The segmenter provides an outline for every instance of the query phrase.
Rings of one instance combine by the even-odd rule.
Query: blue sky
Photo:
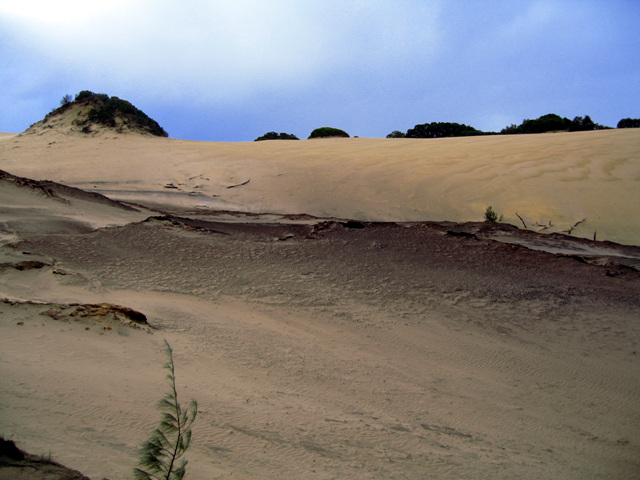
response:
[[[394,130],[405,131],[417,124],[438,121],[462,122],[483,130],[497,130],[550,112],[571,118],[588,114],[596,122],[614,127],[621,118],[640,116],[640,2],[636,0],[516,0],[385,0],[136,0],[82,1],[0,0],[0,131],[20,132],[58,106],[63,95],[89,90],[128,100],[160,123],[173,138],[219,141],[250,141],[268,131],[288,132],[305,139],[315,127],[332,126],[362,137],[383,137]]]

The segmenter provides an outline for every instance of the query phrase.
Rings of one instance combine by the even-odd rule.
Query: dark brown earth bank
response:
[[[79,472],[68,468],[50,459],[40,456],[27,453],[18,448],[13,441],[4,439],[0,437],[0,480],[7,480],[91,480]]]

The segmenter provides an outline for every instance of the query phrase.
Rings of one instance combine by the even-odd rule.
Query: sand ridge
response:
[[[382,221],[480,221],[489,204],[512,225],[523,226],[516,212],[532,230],[566,231],[585,218],[571,233],[579,236],[639,245],[640,164],[640,133],[635,129],[550,134],[431,139],[327,139],[231,143],[187,141],[103,132],[95,137],[61,133],[47,128],[0,140],[0,167],[14,174],[37,179],[53,180],[88,190],[96,190],[114,198],[155,204],[256,212],[305,213],[317,216]]]

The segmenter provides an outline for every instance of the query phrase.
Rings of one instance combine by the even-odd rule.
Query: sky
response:
[[[343,129],[352,136],[383,137],[395,130],[404,132],[418,124],[434,122],[458,122],[486,131],[498,131],[511,124],[552,112],[568,118],[589,115],[594,122],[614,127],[621,118],[640,118],[640,1],[636,0],[329,0],[57,0],[0,0],[0,131],[19,133],[60,105],[62,96],[86,90],[126,99],[157,121],[174,138],[210,141],[251,141],[269,131],[292,133],[304,139],[317,127],[328,126]]]

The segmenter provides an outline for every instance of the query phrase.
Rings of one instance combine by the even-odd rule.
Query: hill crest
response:
[[[133,133],[164,137],[168,137],[167,133],[159,124],[129,102],[115,96],[111,97],[105,94],[97,94],[90,91],[82,91],[76,95],[74,100],[70,100],[70,96],[62,99],[61,106],[55,109],[45,116],[44,119],[31,125],[24,133],[43,133],[50,128],[62,133],[79,133],[94,136],[106,131],[110,131],[118,133]]]

